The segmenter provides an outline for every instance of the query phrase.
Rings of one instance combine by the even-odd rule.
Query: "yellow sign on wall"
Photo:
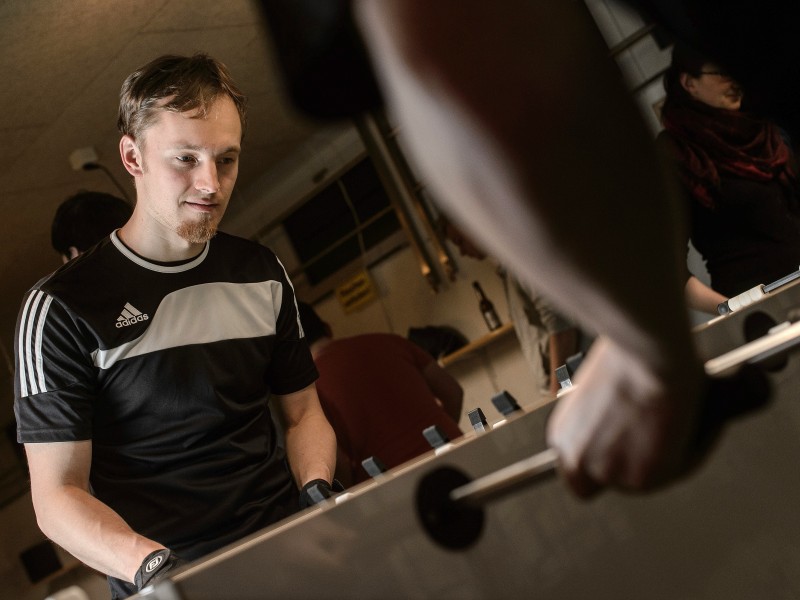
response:
[[[359,309],[377,299],[377,294],[367,271],[362,271],[335,289],[335,293],[337,298],[345,313],[347,314]]]

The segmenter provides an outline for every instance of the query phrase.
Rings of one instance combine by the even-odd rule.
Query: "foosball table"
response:
[[[575,498],[552,473],[553,457],[545,446],[545,425],[552,403],[532,409],[486,410],[499,418],[474,418],[474,430],[452,444],[444,440],[423,457],[387,472],[375,467],[369,481],[189,565],[140,593],[139,597],[160,600],[198,600],[290,598],[528,598],[560,600],[590,598],[666,600],[800,598],[800,354],[793,351],[800,342],[800,284],[790,283],[735,311],[695,328],[696,346],[710,376],[723,376],[746,364],[759,364],[772,390],[765,406],[729,421],[704,463],[689,476],[657,492],[630,495],[607,491],[588,501]]]

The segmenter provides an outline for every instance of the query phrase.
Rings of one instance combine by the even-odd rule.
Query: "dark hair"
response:
[[[51,228],[51,241],[53,248],[63,255],[69,255],[69,248],[74,247],[81,252],[86,250],[107,236],[114,230],[124,225],[132,214],[132,209],[126,201],[107,193],[90,191],[81,191],[63,201],[55,213]]]
[[[183,112],[198,110],[198,117],[204,117],[215,100],[222,94],[228,95],[233,101],[239,114],[243,136],[246,124],[246,98],[233,81],[225,65],[205,54],[196,54],[190,57],[171,55],[164,55],[141,67],[127,77],[121,88],[118,121],[118,129],[124,134],[137,138],[150,126],[160,110]]]
[[[693,77],[700,77],[704,65],[712,60],[691,47],[677,41],[673,47],[671,64],[664,74],[663,83],[666,92],[665,107],[671,104],[683,103],[689,101],[691,97],[681,84],[680,77],[682,73],[686,73]]]
[[[312,306],[302,301],[297,302],[300,321],[308,344],[312,344],[322,338],[329,337],[329,331],[326,323],[321,319]]]

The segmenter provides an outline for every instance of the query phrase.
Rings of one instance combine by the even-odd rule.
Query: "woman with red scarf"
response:
[[[682,46],[676,45],[673,51],[672,64],[664,79],[666,98],[662,111],[664,130],[659,135],[658,143],[665,145],[678,164],[680,179],[687,196],[690,215],[690,240],[705,260],[711,279],[711,291],[692,275],[687,282],[687,297],[691,307],[714,313],[718,302],[761,284],[768,284],[800,268],[800,209],[795,159],[788,143],[775,124],[741,110],[743,94],[739,85],[713,63]]]

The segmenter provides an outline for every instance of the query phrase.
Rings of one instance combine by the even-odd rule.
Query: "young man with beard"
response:
[[[129,76],[122,87],[119,117],[121,159],[136,183],[137,201],[132,217],[119,231],[38,283],[24,298],[17,329],[15,401],[19,441],[25,444],[30,470],[33,501],[40,527],[47,536],[89,566],[108,574],[114,599],[129,596],[182,560],[193,560],[297,511],[305,489],[314,483],[328,486],[334,471],[335,437],[319,405],[314,383],[317,373],[299,322],[293,289],[281,264],[271,250],[217,231],[236,180],[245,115],[245,99],[222,64],[205,55],[160,57]],[[275,393],[286,419],[286,452],[278,446],[266,400]]]

